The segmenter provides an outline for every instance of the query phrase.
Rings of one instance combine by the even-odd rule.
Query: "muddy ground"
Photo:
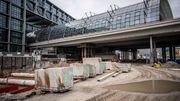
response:
[[[149,92],[134,92],[126,90],[120,89],[111,89],[107,88],[110,87],[114,85],[131,83],[134,82],[138,82],[150,80],[167,80],[175,82],[180,82],[180,71],[172,71],[168,69],[164,68],[160,69],[156,69],[152,67],[146,65],[142,65],[134,64],[130,73],[123,73],[114,78],[110,77],[104,81],[98,82],[97,83],[97,79],[107,74],[106,72],[105,74],[95,77],[97,78],[91,78],[85,81],[82,81],[75,84],[71,91],[70,91],[63,93],[50,93],[42,95],[36,95],[25,100],[26,101],[87,101],[137,101],[180,101],[180,91],[176,91],[176,89],[171,91],[158,93],[159,92],[153,92],[155,93]],[[158,83],[161,85],[166,85],[166,83]],[[141,87],[137,88],[140,89],[144,89]]]

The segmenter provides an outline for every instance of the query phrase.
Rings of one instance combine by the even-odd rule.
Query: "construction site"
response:
[[[51,1],[41,0],[34,1],[28,0],[24,0],[23,4],[24,6],[24,21],[23,28],[24,33],[22,39],[22,44],[17,44],[18,47],[15,47],[16,43],[11,42],[11,33],[12,29],[6,29],[9,34],[9,41],[5,43],[1,39],[5,38],[0,36],[0,97],[1,101],[180,101],[180,18],[174,18],[172,10],[168,0],[143,0],[139,3],[120,8],[116,5],[110,5],[109,9],[105,12],[100,14],[95,14],[91,12],[85,14],[84,18],[76,20],[67,14],[67,23],[64,19],[64,24],[56,24],[56,21],[52,21],[45,18],[40,20],[41,17],[47,16],[48,8],[44,8],[45,15],[35,15],[38,12],[33,13],[30,8],[27,11],[25,8],[31,7],[31,3],[34,4],[34,10],[45,7],[39,2],[48,3]],[[9,5],[16,5],[14,1],[1,0],[0,4],[6,3]],[[32,29],[36,27],[39,29],[33,30],[25,30],[28,23],[33,24]],[[57,8],[57,12],[53,12],[49,13],[55,16],[59,14]],[[52,3],[50,9],[56,8]],[[12,13],[9,19],[13,19]],[[0,9],[0,14],[2,13]]]

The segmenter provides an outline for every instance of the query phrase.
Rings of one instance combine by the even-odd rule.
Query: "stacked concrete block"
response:
[[[105,62],[101,62],[100,65],[101,70],[100,68],[101,72],[103,72],[103,74],[106,70],[106,63]]]
[[[122,72],[126,72],[126,73],[131,71],[131,64],[129,63],[116,63],[116,65]]]
[[[41,68],[46,68],[50,67],[50,62],[48,61],[41,61]]]
[[[106,69],[108,70],[112,70],[113,68],[112,62],[110,61],[104,61],[106,62],[102,62],[106,64]]]
[[[96,75],[96,67],[92,65],[87,64],[85,65],[89,66],[89,77],[95,77]]]
[[[86,64],[74,63],[69,66],[73,68],[73,77],[76,79],[80,79],[78,78],[83,79],[85,79],[89,77],[89,66]]]
[[[69,67],[63,67],[59,68],[53,68],[43,69],[39,69],[35,70],[35,84],[37,89],[40,89],[49,91],[60,92],[68,90],[73,87],[73,68]]]
[[[101,64],[102,60],[101,58],[97,57],[93,58],[83,58],[83,64],[88,64],[92,65],[96,67],[96,74],[102,74],[104,70],[104,66],[101,66],[104,64]]]

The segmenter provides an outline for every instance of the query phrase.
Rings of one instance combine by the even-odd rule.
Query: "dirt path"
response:
[[[111,90],[104,88],[111,85],[122,84],[124,84],[132,82],[136,82],[148,80],[168,80],[180,82],[180,72],[175,71],[171,71],[162,69],[158,70],[154,68],[150,67],[146,65],[133,65],[132,71],[129,73],[123,73],[114,78],[111,77],[101,82],[97,82],[97,79],[108,73],[106,73],[95,78],[91,78],[85,81],[80,82],[74,85],[73,90],[65,93],[46,94],[44,95],[37,95],[28,99],[25,100],[28,101],[87,101],[136,101],[180,101],[180,92],[172,92],[160,94],[156,94],[150,93],[152,94],[136,92],[131,92],[116,90]]]

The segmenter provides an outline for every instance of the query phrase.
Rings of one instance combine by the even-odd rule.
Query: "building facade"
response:
[[[70,21],[74,20],[74,18],[56,6],[52,4],[49,0],[0,0],[0,52],[24,52],[27,44],[26,37],[26,33],[27,33],[51,26],[64,24]]]
[[[64,26],[55,26],[47,29],[43,29],[35,32],[36,38],[35,36],[34,42],[38,42],[50,40],[60,38],[76,35],[83,34],[98,32],[102,31],[113,30],[131,27],[141,25],[143,24],[157,22],[166,20],[171,19],[173,19],[172,11],[171,10],[168,0],[144,0],[146,1],[142,2],[136,4],[121,8],[117,8],[111,9],[107,12],[95,15],[89,16],[86,17],[88,18],[84,18],[79,20],[70,21],[72,22],[68,23]]]

